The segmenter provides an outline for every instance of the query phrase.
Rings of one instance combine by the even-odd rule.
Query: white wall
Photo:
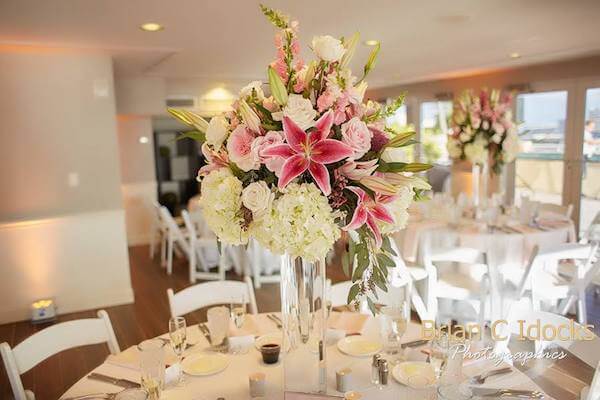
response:
[[[108,55],[60,49],[18,46],[0,46],[0,160],[0,179],[3,194],[0,198],[0,311],[0,323],[29,318],[28,307],[32,300],[44,297],[54,297],[61,313],[100,307],[133,301],[129,270],[120,182],[112,62]]]
[[[157,196],[157,186],[155,172],[154,152],[152,124],[151,118],[147,117],[128,116],[120,115],[117,120],[121,174],[121,187],[126,219],[127,241],[130,246],[149,243],[153,217],[151,203]],[[139,143],[142,136],[148,139],[147,143]]]
[[[141,115],[148,116],[166,113],[166,107],[165,103],[166,95],[165,82],[164,78],[156,77],[119,77],[116,81],[115,85],[116,89],[117,113],[124,115]]]

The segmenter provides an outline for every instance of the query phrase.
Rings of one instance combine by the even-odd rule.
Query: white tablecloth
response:
[[[267,400],[282,400],[282,369],[281,362],[271,366],[263,364],[259,353],[253,346],[247,354],[229,355],[230,363],[226,370],[216,375],[205,377],[186,376],[186,386],[167,388],[163,393],[162,399],[214,400],[221,396],[228,400],[243,400],[250,399],[248,387],[248,374],[255,372],[264,372],[267,377]],[[370,385],[370,358],[358,358],[347,356],[340,352],[335,345],[327,347],[328,385],[329,394],[340,396],[339,392],[335,391],[335,371],[348,366],[353,370],[354,389],[362,392],[367,400],[396,400],[400,398],[409,398],[413,400],[436,399],[434,389],[414,390],[400,384],[391,377],[388,391],[380,391]],[[107,361],[93,371],[139,382],[140,373],[138,368],[136,351],[134,346],[117,356],[110,356]],[[84,377],[66,392],[63,397],[68,397],[93,393],[117,392],[119,388],[110,384],[88,379]],[[508,387],[533,390],[539,390],[538,386],[523,374],[516,370],[499,382],[497,387]],[[189,343],[198,343],[189,352],[199,351],[209,345],[195,325],[188,329]],[[379,339],[379,318],[369,317],[363,328],[362,334]],[[420,324],[410,323],[403,341],[417,340],[421,335]],[[473,376],[493,366],[484,366],[480,361],[465,366],[464,371],[467,376]],[[253,321],[262,323],[261,330],[270,330],[277,331],[274,325],[261,315]],[[417,349],[411,349],[406,353],[410,359],[424,359],[424,355]]]

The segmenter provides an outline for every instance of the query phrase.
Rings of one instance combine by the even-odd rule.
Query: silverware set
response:
[[[268,318],[273,322],[274,322],[278,329],[282,329],[283,325],[281,320],[277,315],[273,314],[267,314],[267,318]]]
[[[477,396],[482,397],[498,398],[505,397],[509,398],[528,399],[543,399],[545,395],[541,392],[537,391],[524,390],[510,389],[499,389],[477,388],[472,388],[472,393]]]
[[[87,376],[88,380],[89,379],[100,381],[118,386],[125,388],[139,388],[140,384],[136,382],[127,379],[117,378],[102,374],[94,372]]]

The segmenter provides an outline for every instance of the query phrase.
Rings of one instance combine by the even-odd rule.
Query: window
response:
[[[420,147],[421,161],[428,163],[450,165],[450,160],[446,149],[447,135],[449,131],[450,120],[452,112],[452,101],[434,101],[432,102],[425,102],[421,103]]]
[[[567,91],[551,91],[536,93],[527,93],[518,95],[516,101],[516,120],[519,125],[518,129],[521,142],[521,152],[516,160],[515,204],[520,205],[521,196],[527,196],[532,199],[543,202],[558,204],[562,204],[563,180],[563,160],[565,141],[565,125],[567,113]]]
[[[407,116],[407,109],[406,104],[398,108],[394,115],[391,116],[386,119],[386,126],[392,129],[397,132],[401,132],[414,131],[414,124],[409,124]],[[400,151],[403,155],[398,159],[402,159],[407,162],[414,162],[414,152],[415,146],[409,146],[393,150],[397,155]]]
[[[580,216],[580,230],[586,230],[598,212],[600,212],[600,88],[587,89],[586,95],[585,112],[585,122],[583,134],[583,162]]]

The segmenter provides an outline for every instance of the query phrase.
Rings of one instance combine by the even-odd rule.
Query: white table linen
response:
[[[168,400],[176,399],[205,400],[213,400],[222,396],[227,400],[243,400],[250,399],[248,377],[253,372],[265,372],[267,383],[267,399],[272,400],[283,399],[282,386],[282,361],[274,365],[264,365],[260,354],[252,345],[247,354],[229,355],[230,363],[226,370],[216,375],[205,377],[186,376],[186,384],[182,387],[170,387],[165,390],[161,399]],[[359,358],[343,355],[334,344],[327,347],[328,385],[329,394],[341,396],[341,393],[335,391],[335,371],[349,366],[353,372],[351,389],[361,391],[368,400],[389,400],[401,398],[409,398],[415,400],[436,398],[434,389],[414,390],[400,384],[390,376],[389,391],[379,391],[370,384],[371,367],[369,358]],[[140,373],[137,364],[137,349],[133,347],[116,356],[109,357],[106,362],[96,368],[95,372],[139,382]],[[63,398],[94,393],[116,392],[121,389],[113,385],[88,379],[84,377],[63,394]],[[515,370],[511,375],[510,387],[534,390],[539,390],[538,386],[521,372]],[[208,343],[197,327],[188,328],[189,343],[198,343],[188,352],[195,352],[207,347]],[[379,339],[379,318],[369,317],[362,329],[363,335]],[[403,340],[408,341],[415,340],[421,337],[420,324],[410,323]],[[468,377],[482,372],[483,368],[480,362],[467,364],[463,370]],[[271,321],[260,314],[255,322],[264,324],[263,329],[279,332]],[[424,360],[424,356],[419,349],[410,349],[407,353],[410,359]],[[168,349],[167,362],[174,362],[174,356]]]

